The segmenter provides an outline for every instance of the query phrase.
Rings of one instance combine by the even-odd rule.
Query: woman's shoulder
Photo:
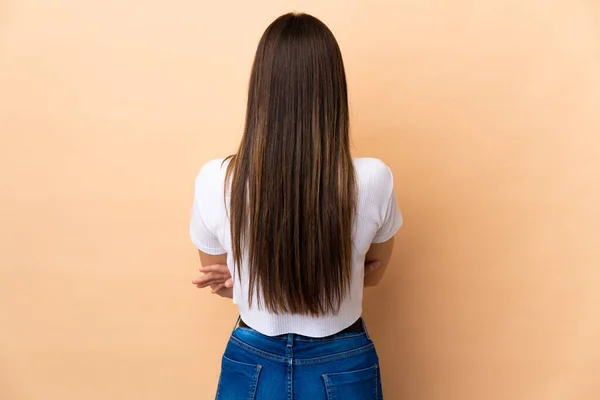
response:
[[[195,179],[196,187],[209,187],[222,186],[225,178],[227,167],[229,160],[228,158],[219,158],[208,161],[202,165]]]
[[[218,158],[206,162],[202,165],[198,173],[198,177],[214,177],[222,175],[226,173],[227,167],[229,163],[229,158]]]
[[[199,174],[212,174],[219,173],[226,170],[226,166],[230,160],[227,158],[216,158],[218,159],[213,159],[204,163],[201,168]]]
[[[355,158],[354,162],[357,181],[359,200],[359,204],[368,205],[370,209],[373,205],[378,210],[383,208],[389,200],[394,188],[394,179],[390,168],[382,160],[375,158]]]
[[[381,159],[370,157],[363,158],[353,158],[356,173],[359,183],[383,184],[386,185],[393,181],[393,176],[390,168]]]

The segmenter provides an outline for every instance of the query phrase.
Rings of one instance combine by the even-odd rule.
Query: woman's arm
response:
[[[213,294],[218,294],[223,297],[227,297],[231,298],[231,290],[227,291],[224,289],[231,289],[233,286],[233,282],[227,265],[223,263],[216,263],[218,264],[204,265],[199,271],[205,274],[203,276],[192,281],[193,284],[198,288],[211,287]],[[367,275],[371,274],[379,268],[381,263],[377,260],[370,260],[364,264],[365,283],[369,282],[365,279]],[[205,254],[206,262],[212,262],[208,258],[212,256]]]
[[[384,274],[391,257],[394,245],[394,237],[382,243],[372,243],[366,255],[365,260],[366,264],[374,260],[379,261],[379,267],[372,272],[365,275],[364,286],[369,287],[376,286],[380,281]]]
[[[211,255],[203,252],[199,250],[200,261],[203,267],[200,271],[211,275],[210,280],[200,278],[191,282],[199,287],[211,286],[212,292],[222,297],[233,298],[233,292],[232,283],[230,280],[229,270],[225,272],[217,266],[222,265],[226,268],[227,254]]]

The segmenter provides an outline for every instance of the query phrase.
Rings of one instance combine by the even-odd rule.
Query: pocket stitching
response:
[[[372,370],[374,370],[376,378],[378,374],[378,365],[376,364],[369,367],[356,370],[347,371],[323,374],[323,376],[328,376],[326,377],[333,376],[340,376],[348,374],[353,374],[365,372]]]
[[[260,365],[255,364],[251,364],[238,361],[232,359],[224,355],[222,357],[227,360],[235,364],[241,365],[244,366],[248,366],[254,368],[255,368]]]
[[[259,376],[262,369],[262,367],[259,363],[256,367],[256,369],[252,380],[252,384],[250,392],[249,397],[251,400],[255,399],[258,382]]]
[[[332,386],[328,375],[327,374],[323,374],[322,376],[324,380],[325,384],[325,387],[327,395],[327,400],[334,400],[331,391],[331,386]]]

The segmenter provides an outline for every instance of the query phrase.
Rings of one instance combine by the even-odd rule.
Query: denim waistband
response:
[[[314,338],[291,333],[275,336],[267,336],[249,327],[238,327],[232,332],[228,347],[233,352],[233,346],[241,350],[269,360],[281,362],[293,362],[293,364],[311,364],[335,361],[359,355],[374,350],[374,344],[365,332],[357,332],[339,333],[325,337]]]
[[[260,335],[275,339],[288,340],[292,337],[298,341],[303,341],[314,342],[325,341],[325,342],[337,339],[365,335],[370,339],[364,319],[361,317],[350,326],[335,334],[323,337],[312,337],[291,333],[272,336],[267,336],[262,334],[246,324],[239,314],[232,330],[233,333],[237,329],[246,329]]]

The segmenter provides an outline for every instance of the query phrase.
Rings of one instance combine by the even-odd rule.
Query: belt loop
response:
[[[361,320],[364,332],[369,340],[370,339],[371,339],[368,333],[368,332],[364,318],[361,317]]]
[[[235,331],[238,326],[239,322],[241,318],[241,314],[240,316],[239,314],[233,328],[232,333]]]

